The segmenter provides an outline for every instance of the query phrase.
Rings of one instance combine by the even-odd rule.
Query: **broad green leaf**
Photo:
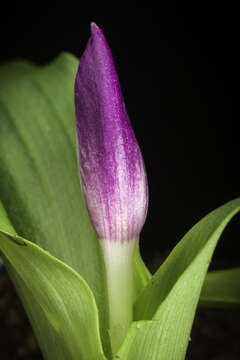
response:
[[[135,303],[135,320],[149,320],[144,322],[140,321],[135,322],[130,329],[126,339],[118,353],[121,359],[128,360],[136,359],[141,360],[156,360],[160,359],[177,360],[182,360],[185,356],[193,320],[196,308],[204,280],[214,249],[221,234],[225,227],[231,219],[240,209],[240,199],[236,199],[220,207],[206,216],[189,231],[177,245],[166,260],[152,278],[149,283],[142,292]]]
[[[45,67],[37,67],[25,62],[14,62],[0,67],[0,196],[12,223],[18,234],[25,238],[29,239],[54,256],[68,265],[80,274],[88,284],[93,292],[99,309],[101,334],[106,353],[110,353],[109,338],[107,331],[108,317],[107,295],[104,265],[98,240],[89,220],[82,196],[78,173],[76,146],[74,96],[73,92],[78,60],[69,54],[62,54],[54,61]]]
[[[218,271],[214,271],[207,274],[203,287],[201,292],[199,305],[206,307],[240,307],[240,268],[235,268],[233,269],[224,270]]]
[[[25,305],[33,324],[35,330],[45,359],[79,360],[106,359],[103,353],[100,337],[97,308],[94,297],[90,289],[84,280],[74,271],[71,268],[47,253],[36,245],[16,235],[16,234],[9,221],[3,208],[0,202],[0,249],[3,253],[10,273],[16,281],[17,287],[20,292],[27,296],[23,298]]]
[[[0,196],[11,220],[18,233],[22,236],[31,240],[76,270],[87,282],[94,294],[100,313],[100,321],[101,333],[105,351],[109,354],[109,337],[106,331],[108,320],[106,281],[102,255],[96,235],[90,223],[83,200],[79,182],[76,149],[75,122],[75,115],[73,90],[78,60],[69,54],[61,54],[56,60],[47,66],[37,67],[27,62],[19,61],[0,66]],[[135,265],[134,270],[135,292],[137,296],[148,282],[149,274],[141,260],[138,249],[135,253]]]
[[[148,283],[149,282],[151,278],[151,274],[150,273],[146,267],[141,257],[139,247],[139,241],[137,241],[137,242],[134,255],[134,270],[133,274],[134,282],[134,300],[136,300],[138,296]]]

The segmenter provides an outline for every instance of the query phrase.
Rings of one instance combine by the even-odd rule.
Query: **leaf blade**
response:
[[[201,293],[200,297],[199,306],[206,307],[222,308],[223,307],[240,307],[240,268],[233,268],[235,269],[230,269],[218,271],[213,271],[208,273],[205,280]]]
[[[52,359],[57,357],[59,359],[79,359],[79,357],[86,360],[94,358],[101,360],[105,359],[101,343],[100,337],[97,308],[93,294],[84,280],[74,271],[69,267],[54,257],[48,254],[36,245],[28,241],[17,236],[8,219],[5,211],[0,202],[0,248],[4,255],[7,267],[20,294],[23,294],[24,302],[31,319],[44,355],[46,359]],[[50,334],[50,343],[48,338]]]
[[[148,284],[139,296],[135,305],[135,318],[140,320],[134,324],[130,330],[126,340],[123,344],[118,353],[121,358],[125,360],[134,360],[134,346],[143,342],[148,349],[138,355],[138,360],[145,360],[150,359],[157,360],[160,358],[172,360],[177,359],[184,359],[189,339],[192,324],[202,285],[209,265],[209,261],[215,248],[217,242],[224,228],[231,219],[240,209],[240,199],[236,199],[222,206],[206,216],[190,230],[178,244],[160,268],[154,275]],[[137,327],[143,323],[141,332]]]
[[[77,163],[75,131],[75,118],[73,98],[73,92],[75,76],[79,60],[68,54],[62,54],[54,61],[48,65],[40,68],[20,61],[5,65],[0,70],[1,79],[0,89],[0,195],[11,221],[19,234],[25,238],[29,238],[35,243],[74,269],[86,280],[94,294],[100,313],[101,333],[106,353],[110,353],[110,344],[107,330],[108,316],[107,293],[104,264],[98,240],[89,220],[83,199],[79,180]]]
[[[151,274],[145,265],[141,257],[139,246],[139,239],[136,244],[134,255],[134,263],[133,276],[134,288],[134,292],[133,296],[134,302],[145,287],[149,282],[151,278]]]

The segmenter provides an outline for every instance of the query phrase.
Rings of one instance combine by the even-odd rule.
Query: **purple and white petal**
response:
[[[80,61],[75,84],[75,95],[79,164],[79,168],[86,205],[93,225],[100,239],[121,242],[127,242],[136,238],[140,233],[146,217],[148,201],[148,194],[146,174],[142,156],[127,114],[111,52],[102,31],[96,24],[91,23],[91,36]]]

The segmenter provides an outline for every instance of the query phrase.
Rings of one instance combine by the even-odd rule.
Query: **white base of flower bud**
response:
[[[116,353],[123,341],[126,335],[127,330],[131,324],[133,316],[133,258],[136,241],[134,240],[125,243],[121,243],[113,241],[104,240],[100,240],[104,258],[106,271],[108,291],[109,307],[109,319],[110,329],[109,329],[111,340],[113,353]]]

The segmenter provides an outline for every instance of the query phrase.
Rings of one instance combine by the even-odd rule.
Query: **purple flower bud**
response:
[[[130,124],[110,50],[102,31],[96,24],[91,23],[91,36],[80,61],[75,84],[75,97],[79,162],[80,175],[86,204],[91,220],[99,238],[106,240],[121,242],[127,242],[137,238],[145,221],[148,201],[148,195],[146,175],[142,156],[133,131]]]

